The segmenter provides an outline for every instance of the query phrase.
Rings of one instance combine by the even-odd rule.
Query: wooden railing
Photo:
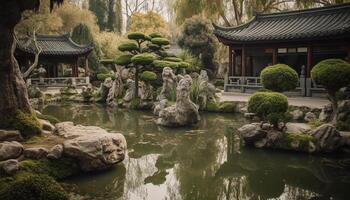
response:
[[[90,80],[89,77],[59,77],[57,78],[35,78],[27,79],[27,85],[34,85],[42,87],[64,87],[69,85],[80,86],[86,86],[90,84]]]

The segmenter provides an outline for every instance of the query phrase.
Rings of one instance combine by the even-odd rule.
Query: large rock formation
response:
[[[299,123],[287,123],[284,130],[282,131],[277,130],[270,126],[266,123],[254,123],[245,125],[238,129],[238,133],[244,141],[246,145],[253,146],[257,148],[267,148],[288,150],[312,153],[317,152],[332,152],[340,150],[347,145],[348,139],[341,136],[339,132],[333,126],[329,124],[325,124],[313,130],[309,126],[305,124]]]
[[[101,85],[99,89],[99,97],[98,101],[101,102],[106,102],[106,101],[108,97],[109,92],[113,85],[113,81],[112,78],[109,77],[104,80],[104,81]]]
[[[209,82],[209,78],[206,71],[204,70],[202,70],[198,79],[199,83],[199,92],[200,106],[203,108],[205,108],[207,104],[207,102],[214,102],[215,104],[217,96],[216,95],[216,89],[214,85]]]
[[[128,79],[126,84],[127,88],[124,98],[123,97],[124,102],[130,102],[134,99],[135,93],[135,81],[131,79]]]
[[[70,139],[64,141],[63,146],[63,155],[76,159],[79,163],[80,167],[83,171],[90,171],[106,169],[124,160],[126,152],[127,146],[126,141],[123,135],[118,133],[109,133],[105,130],[101,128],[92,126],[83,126],[79,125],[75,126],[72,122],[64,122],[56,124],[56,134]]]
[[[185,75],[184,78],[179,81],[176,91],[177,91],[176,98],[176,103],[173,105],[164,109],[159,112],[159,117],[157,120],[157,124],[165,126],[171,126],[175,127],[180,126],[192,125],[198,122],[200,118],[198,111],[198,106],[191,101],[190,96],[190,92],[192,83],[192,79],[189,75]]]
[[[172,69],[169,67],[165,67],[163,70],[162,74],[163,84],[162,89],[160,93],[157,98],[159,100],[161,100],[166,99],[171,100],[172,96],[176,89],[177,77],[174,73]]]

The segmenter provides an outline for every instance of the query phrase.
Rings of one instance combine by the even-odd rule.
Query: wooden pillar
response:
[[[245,50],[246,52],[244,45],[242,48],[241,58],[242,66],[241,64],[242,69],[241,71],[241,75],[244,76],[246,75],[246,54]]]
[[[311,47],[307,47],[307,65],[306,72],[306,76],[308,79],[311,75],[310,76],[311,72],[310,74],[312,67],[313,63],[312,62],[312,58],[313,60],[312,55],[312,49]]]
[[[73,77],[78,77],[78,72],[79,74],[78,69],[78,63],[79,59],[77,59],[74,64],[73,67],[72,71],[73,73],[72,72]]]
[[[234,61],[233,60],[233,50],[231,46],[229,46],[229,61],[228,72],[228,76],[232,76],[234,71],[233,66]]]
[[[273,65],[277,64],[278,60],[277,58],[278,54],[277,53],[277,49],[275,48],[273,48],[272,55],[273,61]]]
[[[85,57],[85,75],[86,77],[89,76],[89,64],[88,57],[89,56]]]

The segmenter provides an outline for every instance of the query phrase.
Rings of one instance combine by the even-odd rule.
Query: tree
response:
[[[39,61],[39,57],[42,51],[42,48],[38,46],[36,36],[36,31],[33,31],[33,41],[36,49],[35,50],[35,56],[33,64],[23,73],[23,78],[26,79],[27,79],[32,72],[37,66]]]
[[[28,10],[34,10],[39,8],[40,4],[40,0],[18,0],[16,1],[2,1],[0,8],[0,15],[2,16],[0,19],[0,79],[2,80],[0,83],[0,114],[1,112],[0,121],[2,121],[14,117],[18,111],[25,113],[32,114],[32,109],[28,99],[27,89],[17,62],[14,56],[15,46],[16,48],[14,34],[15,27],[21,20],[22,13]],[[50,0],[50,9],[53,9],[54,5],[63,3],[63,0]]]
[[[178,40],[178,43],[180,47],[189,51],[193,55],[201,59],[202,67],[210,73],[208,73],[211,78],[215,77],[217,69],[217,64],[215,61],[215,56],[217,44],[217,40],[213,34],[213,29],[209,21],[202,18],[198,16],[195,16],[187,20],[183,23],[181,34]]]
[[[131,18],[131,23],[129,27],[129,32],[134,32],[138,31],[146,34],[150,34],[156,32],[166,36],[169,35],[169,28],[167,22],[163,19],[161,15],[152,11],[150,11],[146,13],[142,13],[138,12],[133,14]]]
[[[122,33],[123,21],[122,7],[122,3],[121,0],[116,0],[115,6],[115,10],[116,20],[114,26],[115,27],[115,31],[121,34]]]
[[[98,51],[99,51],[99,45],[95,41],[93,36],[88,26],[84,24],[80,24],[74,28],[71,36],[73,41],[80,45],[93,45],[94,49],[90,55],[88,59],[89,63],[89,67],[94,70],[95,70],[98,68],[99,64],[98,58],[99,52],[95,52]]]
[[[350,64],[344,60],[338,59],[328,59],[322,61],[315,65],[311,71],[311,76],[314,81],[318,84],[322,85],[327,91],[330,100],[332,104],[333,115],[331,120],[332,124],[336,125],[338,116],[338,102],[336,94],[341,88],[346,87],[350,85]]]
[[[260,76],[262,81],[262,85],[267,89],[278,92],[290,91],[295,89],[298,85],[299,79],[297,72],[293,69],[287,65],[283,64],[275,64],[277,65],[269,66],[263,69]]]

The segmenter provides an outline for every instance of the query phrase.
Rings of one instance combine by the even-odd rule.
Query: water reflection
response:
[[[156,126],[151,113],[110,109],[96,105],[59,105],[46,107],[43,112],[57,117],[62,120],[74,121],[79,124],[100,126],[114,132],[122,132],[126,137],[128,142],[129,154],[123,164],[110,171],[93,175],[86,175],[67,180],[67,182],[76,185],[75,192],[93,199],[173,199],[197,200],[214,199],[266,199],[270,198],[285,199],[330,199],[346,199],[350,194],[347,190],[350,185],[350,160],[343,158],[305,155],[282,152],[264,151],[242,147],[239,141],[227,127],[236,128],[245,123],[241,116],[229,114],[205,114],[201,116],[202,121],[196,127],[188,128],[172,129]]]

